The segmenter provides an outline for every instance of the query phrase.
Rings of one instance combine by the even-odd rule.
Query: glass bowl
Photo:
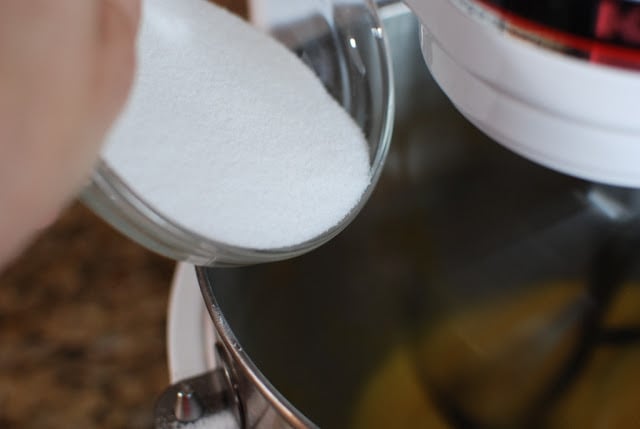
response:
[[[357,205],[339,223],[317,237],[293,246],[265,250],[240,247],[213,240],[189,230],[165,216],[133,191],[103,159],[97,163],[91,182],[82,193],[82,200],[100,216],[123,233],[151,250],[173,259],[187,261],[196,265],[219,266],[238,266],[287,259],[310,251],[332,239],[352,221],[367,201],[376,184],[384,163],[391,137],[393,117],[393,92],[391,66],[383,30],[373,0],[296,0],[295,13],[263,15],[255,17],[256,24],[266,30],[291,50],[316,73],[328,91],[344,108],[361,128],[369,145],[371,172],[371,180]],[[272,1],[265,1],[264,6],[271,7]]]

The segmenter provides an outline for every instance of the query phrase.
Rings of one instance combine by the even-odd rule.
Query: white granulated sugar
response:
[[[205,417],[193,423],[187,424],[180,426],[181,429],[239,429],[240,425],[236,421],[232,413],[227,411],[224,411],[214,415]]]
[[[226,11],[203,0],[146,0],[138,45],[139,68],[129,104],[108,138],[103,157],[128,185],[161,213],[187,229],[218,241],[238,246],[259,249],[286,247],[314,238],[340,222],[358,202],[370,181],[370,164],[367,143],[361,131],[344,110],[332,99],[316,76],[293,54],[277,42]]]

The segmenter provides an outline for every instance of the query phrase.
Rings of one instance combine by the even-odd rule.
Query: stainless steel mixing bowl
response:
[[[639,238],[637,225],[638,193],[634,190],[601,186],[552,172],[514,155],[484,136],[460,116],[428,76],[419,51],[416,22],[406,10],[393,6],[382,10],[394,60],[397,95],[396,133],[378,188],[357,220],[337,239],[308,255],[287,262],[230,270],[198,268],[199,282],[226,356],[227,403],[232,403],[246,427],[309,427],[344,428],[407,427],[440,428],[500,428],[637,427],[640,417],[636,404],[640,377],[640,293],[633,279],[638,279]]]

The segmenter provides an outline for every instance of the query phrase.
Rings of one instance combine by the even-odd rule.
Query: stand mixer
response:
[[[628,277],[635,279],[637,191],[640,182],[640,2],[619,0],[577,1],[405,0],[419,23],[421,48],[408,46],[405,32],[417,29],[398,2],[379,2],[396,67],[397,138],[376,196],[352,228],[317,253],[287,263],[236,271],[197,268],[197,276],[211,319],[205,315],[191,266],[179,268],[170,311],[169,350],[173,383],[157,403],[157,427],[176,427],[209,415],[242,427],[271,428],[344,427],[347,406],[365,375],[397,341],[393,333],[406,323],[430,327],[429,335],[409,329],[410,341],[430,337],[412,353],[427,361],[443,354],[441,363],[416,370],[416,379],[429,379],[430,394],[447,410],[424,427],[507,427],[531,414],[540,416],[547,399],[571,410],[571,399],[563,403],[564,380],[587,349],[596,348],[591,337],[582,334],[597,325],[607,345],[629,343],[638,333],[632,328],[602,329],[604,311]],[[493,356],[522,359],[528,372],[543,380],[542,387],[522,383],[527,404],[491,410],[491,399],[478,381],[468,389],[478,397],[469,399],[447,396],[447,359],[454,369],[458,344],[441,338],[439,324],[451,323],[468,345],[481,350],[462,357],[490,356],[477,373],[492,373]],[[499,332],[511,322],[517,348],[490,355],[492,340],[482,341],[483,313],[499,314],[491,303],[522,314],[487,330]],[[419,48],[434,79],[462,115],[495,141],[490,141],[458,119],[425,75],[418,83],[398,75],[427,74],[414,63]],[[547,374],[530,361],[538,350],[561,350],[560,364],[553,362]],[[562,294],[549,312],[527,314],[525,304]],[[378,408],[395,404],[391,389]],[[474,315],[464,324],[456,319],[460,313]],[[498,148],[498,142],[533,163]],[[474,409],[474,403],[488,403],[487,409]],[[534,419],[530,427],[547,427]],[[358,261],[344,262],[357,253]],[[443,140],[439,145],[425,138]]]
[[[637,1],[615,0],[530,2],[502,0],[440,0],[430,1],[406,0],[422,24],[421,31],[422,48],[427,65],[438,83],[460,111],[473,123],[497,141],[529,159],[568,174],[616,185],[639,187],[640,171],[637,162],[640,156],[640,99],[640,5]]]

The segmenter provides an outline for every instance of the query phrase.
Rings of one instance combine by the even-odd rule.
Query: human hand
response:
[[[131,85],[135,66],[135,41],[140,13],[140,0],[1,0],[0,5],[0,268],[16,255],[37,231],[48,225],[80,188],[91,172],[103,138],[125,102]]]

